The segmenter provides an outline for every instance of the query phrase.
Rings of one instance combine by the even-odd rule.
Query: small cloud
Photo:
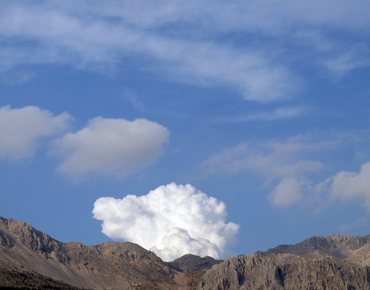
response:
[[[369,61],[370,51],[366,46],[362,45],[358,45],[346,48],[346,51],[343,52],[334,57],[327,57],[326,59],[322,59],[321,63],[326,69],[336,77],[340,77],[349,71],[353,70],[357,68],[366,67],[370,65],[370,59]]]
[[[10,106],[0,107],[0,158],[7,158],[15,160],[32,157],[35,153],[38,144],[37,141],[41,138],[54,136],[59,133],[61,133],[68,127],[71,117],[67,112],[54,117],[54,115],[48,111],[34,106],[28,106],[18,109],[12,109]]]
[[[123,95],[125,99],[131,103],[135,108],[142,112],[146,110],[145,109],[144,103],[141,102],[138,97],[135,93],[127,89],[124,89]]]
[[[102,232],[112,239],[121,239],[139,244],[145,248],[153,251],[163,259],[169,261],[189,253],[202,256],[211,256],[215,258],[226,257],[229,253],[229,247],[236,243],[236,236],[239,226],[231,222],[226,223],[227,212],[225,204],[213,197],[209,197],[189,184],[184,186],[172,183],[165,186],[161,186],[142,196],[128,195],[122,199],[107,197],[100,198],[95,202],[93,212],[94,218],[103,221]]]
[[[367,222],[367,220],[366,218],[362,218],[357,220],[353,223],[351,224],[341,224],[340,226],[340,230],[346,232],[352,229],[352,228],[356,228],[365,226]]]
[[[368,163],[363,164],[361,168],[359,173],[355,172],[342,171],[335,175],[330,178],[325,182],[330,184],[326,186],[328,187],[330,192],[333,199],[340,199],[344,201],[355,198],[359,198],[365,200],[365,204],[370,211],[370,162],[366,162]]]
[[[243,116],[234,117],[228,118],[219,118],[212,121],[215,123],[238,123],[252,121],[267,121],[282,120],[294,118],[302,116],[307,114],[307,108],[302,106],[297,107],[278,108],[270,112],[262,112],[255,114],[251,114]]]
[[[75,179],[80,179],[85,177],[91,173],[95,173],[123,178],[129,175],[137,172],[155,162],[162,153],[163,144],[168,140],[169,132],[166,128],[154,122],[149,121],[145,119],[137,119],[131,122],[123,119],[106,119],[97,117],[89,121],[88,126],[81,130],[75,133],[69,133],[59,138],[52,141],[52,149],[50,153],[55,154],[63,158],[63,163],[59,166],[58,171]]]
[[[369,153],[370,151],[367,149],[356,149],[356,151],[355,155],[357,159],[363,161],[367,159],[368,159],[369,155],[370,155]]]
[[[0,74],[0,83],[2,83],[8,85],[19,85],[26,82],[30,80],[34,77],[34,74],[29,72],[15,71],[7,71],[6,73],[2,74]]]
[[[270,195],[269,200],[274,207],[289,207],[301,200],[303,197],[303,195],[300,188],[304,185],[295,178],[283,178],[280,182],[274,189]]]

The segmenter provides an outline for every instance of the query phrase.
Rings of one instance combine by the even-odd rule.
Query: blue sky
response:
[[[170,260],[186,252],[223,258],[232,254],[246,254],[283,244],[292,244],[314,235],[369,235],[370,183],[369,117],[370,105],[370,33],[370,2],[362,0],[312,1],[306,3],[288,0],[268,1],[68,1],[13,1],[0,3],[0,152],[1,216],[24,221],[64,242],[77,241],[90,245],[112,240],[130,240],[156,252],[164,259]]]

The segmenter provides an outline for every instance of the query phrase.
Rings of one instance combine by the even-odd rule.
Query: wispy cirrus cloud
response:
[[[256,174],[264,178],[263,188],[271,190],[268,199],[272,206],[276,207],[287,208],[298,203],[314,205],[318,203],[322,203],[329,204],[332,179],[321,184],[320,181],[326,179],[328,170],[333,171],[331,164],[327,164],[322,158],[324,153],[339,149],[349,143],[353,144],[357,142],[358,137],[354,135],[342,133],[317,132],[312,134],[298,135],[285,140],[276,141],[258,141],[241,143],[235,147],[229,148],[213,155],[198,165],[198,170],[199,176],[205,177],[215,175]],[[343,191],[345,187],[340,187]]]
[[[299,117],[306,115],[309,111],[307,107],[301,106],[296,107],[288,107],[278,108],[269,112],[264,112],[247,114],[243,116],[238,116],[218,118],[213,119],[212,122],[217,124],[228,123],[238,123],[252,121],[263,121],[284,120]]]
[[[144,55],[162,62],[162,73],[169,77],[199,84],[214,84],[230,86],[241,93],[245,98],[263,103],[281,99],[287,99],[296,89],[297,78],[288,69],[281,65],[275,64],[260,52],[246,48],[241,50],[225,45],[217,45],[211,41],[176,38],[136,28],[129,25],[114,25],[100,17],[91,19],[77,16],[66,11],[61,11],[48,7],[39,7],[8,7],[3,13],[0,23],[0,33],[6,38],[10,37],[20,39],[20,41],[11,43],[9,47],[16,46],[15,53],[5,49],[1,53],[11,55],[3,66],[9,66],[24,63],[48,62],[53,63],[67,62],[76,64],[80,67],[88,67],[98,68],[114,64],[118,65],[121,60],[130,55]],[[28,54],[22,48],[22,40],[32,41],[36,53]]]
[[[346,47],[346,51],[344,51],[334,56],[323,58],[321,62],[324,67],[332,74],[336,77],[340,77],[349,71],[358,68],[365,67],[370,65],[370,49],[364,45],[356,45],[351,47]]]
[[[137,109],[142,112],[145,111],[145,107],[144,103],[141,102],[138,97],[136,93],[126,88],[123,91],[123,98],[127,100],[129,102]]]
[[[332,142],[306,143],[302,142],[299,136],[283,142],[271,142],[251,144],[240,144],[215,155],[199,164],[199,168],[205,175],[224,174],[236,174],[242,172],[248,172],[260,174],[265,178],[265,186],[269,187],[273,183],[273,189],[268,198],[272,205],[278,207],[289,207],[302,199],[307,187],[311,183],[309,177],[313,174],[317,174],[325,168],[324,164],[317,160],[311,160],[304,156],[307,151],[318,150],[335,146]]]
[[[341,224],[340,226],[340,230],[346,232],[347,232],[354,228],[364,227],[366,224],[367,223],[367,219],[365,218],[361,218],[350,224]]]
[[[183,82],[190,82],[197,85],[207,85],[228,87],[248,100],[264,103],[292,98],[300,90],[303,78],[296,73],[292,67],[289,47],[293,45],[302,47],[302,55],[296,50],[294,57],[294,62],[307,60],[307,52],[319,66],[324,65],[330,71],[342,74],[355,68],[368,65],[369,53],[347,54],[361,46],[365,52],[369,49],[367,44],[369,21],[367,16],[370,8],[366,1],[358,0],[353,3],[346,1],[333,1],[302,3],[289,0],[271,1],[237,1],[233,2],[215,1],[164,1],[134,1],[81,2],[67,1],[39,2],[30,4],[26,2],[10,2],[1,4],[0,33],[1,48],[0,54],[6,56],[1,58],[0,66],[2,70],[26,63],[66,63],[85,69],[92,69],[109,73],[125,65],[125,57],[137,57],[144,60],[143,67],[150,68],[155,62],[156,72],[160,71],[163,77]],[[338,30],[353,38],[346,47],[321,44],[339,41],[335,34]],[[321,40],[315,42],[307,41],[307,36],[314,30]],[[229,35],[239,36],[244,41],[219,41]],[[337,57],[331,59],[325,55],[329,52]]]
[[[362,202],[370,211],[370,162],[365,160],[366,154],[359,160],[362,164],[359,171],[338,170],[333,168],[331,163],[324,162],[323,152],[337,152],[347,146],[353,146],[367,139],[367,131],[361,132],[326,132],[298,135],[283,141],[269,141],[265,142],[259,141],[243,143],[215,154],[198,165],[199,176],[204,177],[215,175],[233,175],[242,173],[257,174],[264,177],[265,181],[262,187],[271,189],[268,199],[272,206],[286,208],[301,202],[315,206],[319,210],[327,207],[335,201],[355,201]],[[357,157],[355,152],[353,158]],[[332,172],[329,176],[328,171]]]

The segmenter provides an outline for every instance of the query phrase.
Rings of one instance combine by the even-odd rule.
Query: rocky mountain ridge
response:
[[[164,262],[152,252],[148,251],[133,243],[118,243],[110,242],[92,246],[85,246],[80,243],[62,243],[35,229],[26,223],[0,217],[0,287],[24,287],[28,289],[137,289],[205,289],[209,290],[236,289],[313,289],[370,289],[370,236],[356,237],[333,235],[326,237],[313,237],[295,245],[282,245],[264,252],[259,251],[254,254],[231,257],[223,261],[207,257],[203,258],[189,254],[170,262]]]
[[[327,237],[312,237],[294,245],[281,245],[263,252],[259,251],[257,253],[246,256],[230,257],[221,264],[215,266],[204,275],[197,288],[207,290],[216,289],[220,290],[227,289],[268,289],[281,290],[306,289],[310,290],[337,289],[370,289],[370,235],[363,237],[342,236],[335,234]]]
[[[314,254],[352,260],[353,261],[359,263],[364,266],[370,266],[370,256],[365,253],[370,253],[370,235],[362,237],[343,236],[335,234],[325,237],[312,237],[294,245],[281,245],[269,250],[264,253],[264,255],[288,253],[296,255],[303,255]]]
[[[121,243],[109,242],[98,245],[90,246],[72,242],[63,243],[52,238],[48,235],[35,229],[26,223],[0,217],[0,269],[12,269],[21,273],[35,273],[65,282],[76,287],[95,289],[175,289],[188,288],[194,281],[187,282],[187,268],[192,266],[190,261],[193,256],[197,268],[194,273],[202,273],[217,261],[210,257],[202,258],[191,255],[184,259],[178,259],[171,263],[165,263],[152,252],[146,250],[138,245],[127,242]]]

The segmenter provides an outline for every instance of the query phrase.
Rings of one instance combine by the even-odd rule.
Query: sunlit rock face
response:
[[[199,284],[197,289],[207,290],[216,289],[272,289],[276,290],[313,289],[370,289],[370,280],[367,278],[370,273],[370,267],[362,267],[357,264],[341,259],[330,257],[324,257],[319,255],[310,257],[298,256],[290,254],[281,254],[262,256],[251,254],[247,256],[230,257],[223,263],[214,267],[205,274]]]
[[[360,237],[343,236],[336,234],[326,237],[312,237],[295,245],[282,245],[264,252],[259,252],[245,256],[230,257],[221,264],[214,267],[204,275],[197,289],[292,289],[370,289],[370,281],[369,277],[370,271],[370,236]]]

